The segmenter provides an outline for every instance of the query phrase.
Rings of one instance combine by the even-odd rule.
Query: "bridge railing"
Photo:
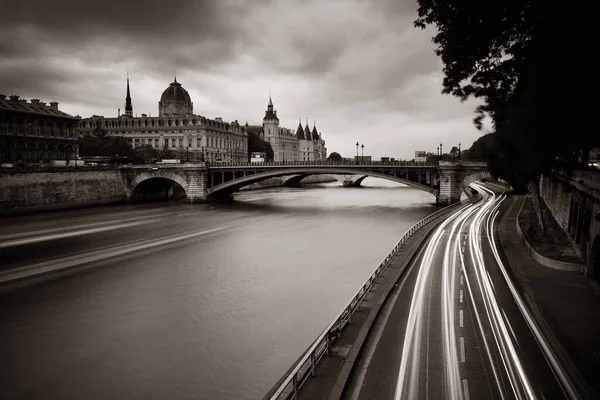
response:
[[[206,162],[207,166],[216,168],[221,167],[253,167],[276,166],[299,166],[320,165],[341,166],[345,165],[352,166],[360,165],[367,166],[436,166],[438,162],[395,161],[359,161],[343,160],[339,161],[321,160],[317,160],[315,161],[272,161],[259,163],[245,162],[236,162],[232,163],[228,162]]]
[[[330,354],[334,341],[341,336],[342,331],[362,301],[372,288],[376,280],[383,272],[407,240],[422,227],[441,216],[473,200],[470,198],[443,208],[435,212],[416,223],[404,234],[391,251],[383,260],[351,299],[349,303],[340,311],[336,317],[268,393],[263,400],[291,400],[296,399],[301,387],[309,377],[314,377],[316,373],[316,366],[325,355]]]

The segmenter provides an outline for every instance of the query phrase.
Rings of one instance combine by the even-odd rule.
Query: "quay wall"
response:
[[[121,172],[115,168],[90,169],[78,168],[59,168],[19,169],[9,168],[0,170],[0,215],[6,215],[28,213],[37,211],[99,205],[120,202],[126,200],[127,195]]]
[[[585,274],[591,277],[600,278],[600,189],[598,185],[600,174],[586,171],[576,171],[569,176],[568,174],[557,173],[551,176],[543,176],[540,181],[540,193],[541,197],[555,219],[567,235],[573,247],[585,264]]]

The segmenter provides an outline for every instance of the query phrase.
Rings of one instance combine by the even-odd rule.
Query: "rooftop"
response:
[[[31,99],[29,102],[25,99],[20,98],[16,95],[13,95],[7,98],[5,95],[0,94],[0,110],[29,113],[34,114],[66,118],[75,119],[75,117],[63,112],[58,109],[58,102],[50,102],[49,105],[37,99]]]

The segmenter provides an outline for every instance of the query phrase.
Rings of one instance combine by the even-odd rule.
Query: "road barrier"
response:
[[[341,336],[341,332],[348,323],[361,302],[369,292],[376,280],[383,272],[401,248],[411,236],[421,228],[432,221],[463,205],[472,201],[480,196],[475,196],[443,208],[431,214],[414,225],[404,234],[394,247],[360,288],[350,301],[327,327],[268,393],[263,400],[292,400],[297,398],[299,390],[309,377],[314,377],[316,373],[315,368],[324,355],[330,354],[334,341]]]

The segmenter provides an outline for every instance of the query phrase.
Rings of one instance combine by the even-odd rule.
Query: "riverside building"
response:
[[[99,129],[105,130],[108,134],[122,136],[128,139],[134,147],[149,145],[158,149],[167,148],[178,152],[178,157],[183,158],[187,155],[190,159],[223,162],[246,162],[248,151],[248,136],[246,131],[237,121],[226,122],[219,118],[210,119],[193,113],[193,104],[189,94],[176,79],[164,90],[158,103],[158,117],[153,117],[142,113],[140,117],[134,116],[132,100],[130,90],[129,77],[127,83],[125,106],[125,112],[115,117],[94,116],[90,118],[84,118],[79,121],[80,134],[90,134]]]

